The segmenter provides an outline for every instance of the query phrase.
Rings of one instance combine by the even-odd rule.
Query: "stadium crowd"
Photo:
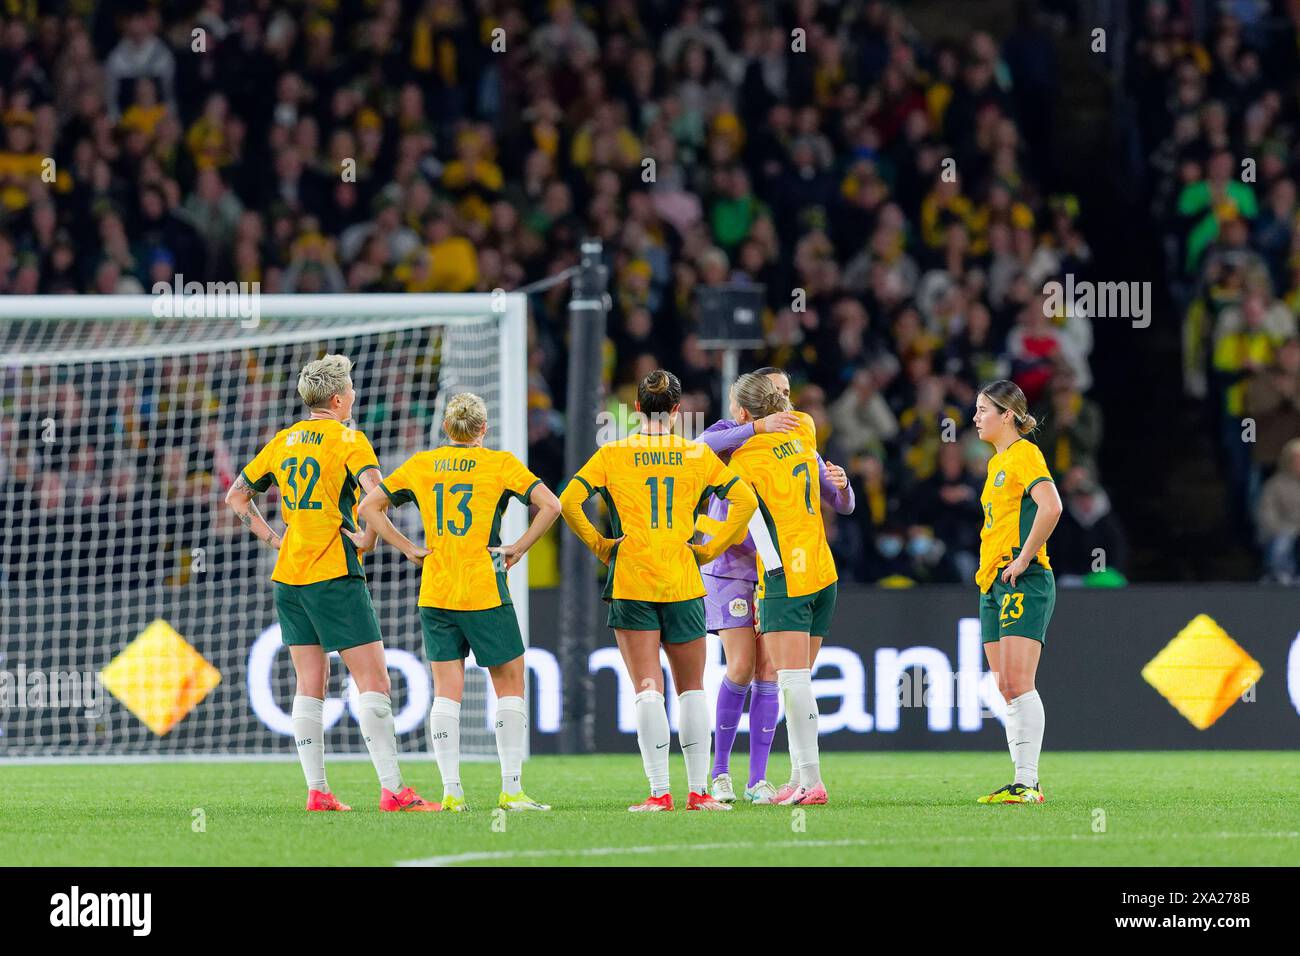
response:
[[[1175,300],[1183,307],[1184,383],[1188,394],[1204,399],[1218,439],[1228,491],[1228,508],[1240,528],[1257,539],[1268,577],[1287,583],[1297,580],[1296,542],[1300,536],[1300,465],[1294,440],[1300,437],[1300,228],[1296,175],[1300,130],[1292,86],[1300,66],[1300,4],[1289,0],[1220,3],[1204,35],[1197,35],[1186,5],[1150,0],[1135,33],[1129,87],[1137,106],[1137,123],[1153,189],[1155,218],[1161,225]]]
[[[845,465],[857,490],[857,514],[827,517],[843,577],[888,583],[970,581],[976,562],[987,447],[976,440],[969,421],[979,384],[1007,376],[1023,388],[1044,428],[1037,435],[1067,506],[1051,547],[1062,580],[1098,572],[1098,548],[1110,573],[1125,569],[1125,539],[1097,473],[1103,416],[1089,393],[1092,332],[1086,316],[1044,314],[1042,285],[1069,272],[1086,278],[1091,257],[1075,197],[1051,193],[1049,160],[1057,73],[1050,38],[1026,4],[1016,28],[1001,40],[981,31],[949,40],[919,35],[902,10],[887,2],[620,0],[517,3],[504,0],[310,0],[281,4],[205,1],[192,5],[105,5],[91,17],[42,15],[40,5],[6,7],[0,31],[0,292],[140,292],[179,273],[192,280],[259,282],[262,292],[458,292],[516,288],[574,265],[581,235],[602,238],[612,278],[606,369],[610,403],[629,403],[635,380],[657,365],[679,372],[688,410],[719,417],[718,356],[699,348],[692,294],[702,283],[753,282],[766,286],[765,347],[745,360],[789,371],[796,405],[816,418],[824,458]],[[1279,96],[1240,36],[1197,61],[1194,48],[1149,42],[1142,54],[1186,102],[1170,136],[1206,150],[1203,165],[1166,150],[1185,191],[1166,197],[1168,216],[1201,217],[1185,255],[1189,276],[1238,275],[1239,302],[1222,300],[1215,360],[1267,333],[1292,338],[1296,267],[1289,257],[1295,185],[1261,155],[1260,184],[1245,191],[1225,181],[1223,96],[1258,102],[1247,134],[1275,131]],[[563,482],[563,429],[594,426],[564,419],[567,288],[533,296],[529,390],[531,467],[554,488]],[[1300,346],[1280,350],[1292,378],[1278,414],[1295,415]],[[1246,257],[1260,260],[1268,287],[1247,283]]]

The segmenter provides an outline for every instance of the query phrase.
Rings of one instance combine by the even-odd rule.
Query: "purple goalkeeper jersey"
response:
[[[751,535],[747,534],[743,540],[730,548],[713,561],[701,567],[703,573],[722,578],[757,581],[756,549]],[[731,453],[755,434],[753,423],[742,425],[730,420],[722,420],[707,428],[697,439],[706,445],[725,462],[729,461]],[[851,514],[855,507],[855,497],[851,484],[842,490],[836,488],[829,478],[823,461],[818,454],[820,486],[823,503],[832,507],[840,514]],[[707,515],[719,521],[725,521],[729,511],[729,501],[712,495],[709,500]]]

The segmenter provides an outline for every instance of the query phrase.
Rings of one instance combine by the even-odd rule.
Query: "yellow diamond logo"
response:
[[[163,619],[157,619],[150,624],[100,672],[104,686],[125,706],[156,734],[165,735],[195,707],[220,683],[221,673]]]
[[[1194,726],[1201,730],[1208,728],[1228,710],[1263,674],[1262,666],[1208,615],[1200,614],[1190,621],[1142,670],[1142,677]]]

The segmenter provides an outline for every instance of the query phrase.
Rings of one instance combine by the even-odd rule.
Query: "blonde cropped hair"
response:
[[[486,427],[488,414],[486,405],[482,398],[472,393],[460,393],[450,399],[445,412],[443,426],[452,441],[465,442],[472,442],[478,439]]]
[[[351,371],[354,365],[352,360],[342,354],[329,354],[304,366],[300,373],[298,381],[298,391],[303,401],[310,408],[314,409],[326,407],[333,395],[345,393],[351,384]]]
[[[778,412],[790,411],[791,405],[789,401],[766,374],[759,372],[750,372],[740,376],[732,387],[731,394],[737,405],[756,419]]]

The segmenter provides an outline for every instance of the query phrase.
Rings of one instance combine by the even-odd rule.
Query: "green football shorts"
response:
[[[669,643],[684,643],[703,638],[706,632],[704,599],[701,597],[672,602],[657,602],[627,599],[610,599],[607,624],[611,628],[626,630],[659,631],[661,641]]]
[[[524,654],[525,650],[515,610],[513,604],[503,604],[494,608],[466,611],[421,606],[419,610],[427,659],[431,662],[462,660],[472,651],[479,666],[490,667],[502,665]]]
[[[812,636],[824,638],[828,636],[837,600],[837,581],[811,594],[794,597],[785,596],[763,597],[758,599],[758,628],[763,633],[769,633],[786,631],[805,632]]]
[[[1021,636],[1045,643],[1045,634],[1053,612],[1056,596],[1054,573],[1035,562],[1030,564],[1024,574],[1020,575],[1014,587],[1001,581],[1002,568],[998,570],[997,576],[987,592],[981,595],[979,603],[982,643],[996,642],[1004,636]]]
[[[380,630],[365,579],[357,576],[344,576],[307,585],[291,585],[274,581],[275,604],[285,645],[318,645],[328,652],[339,651],[382,640]]]

